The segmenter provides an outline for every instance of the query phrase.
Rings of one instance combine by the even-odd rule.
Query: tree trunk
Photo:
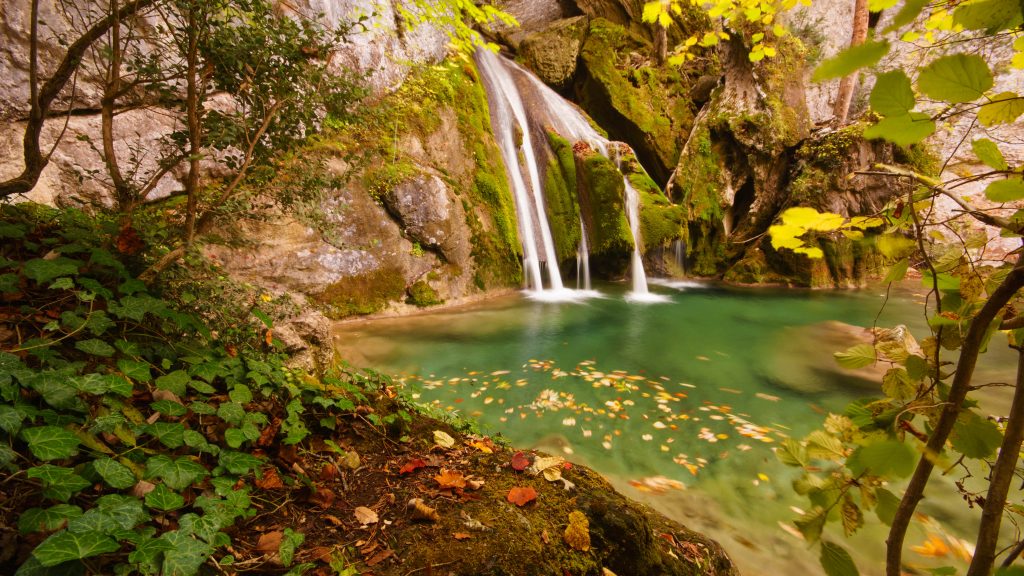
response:
[[[665,64],[667,59],[668,47],[667,29],[658,23],[654,23],[654,46],[656,59],[656,63],[660,66]]]
[[[1004,436],[996,462],[991,472],[988,492],[985,499],[974,556],[966,576],[986,576],[991,573],[994,564],[1000,526],[1009,489],[1014,476],[1021,447],[1024,442],[1024,348],[1018,350],[1018,367],[1016,385]]]
[[[961,411],[963,403],[970,388],[970,384],[985,335],[991,323],[1002,309],[1024,284],[1024,259],[1018,259],[1017,264],[971,321],[961,348],[954,377],[940,417],[904,493],[893,519],[887,540],[886,576],[901,576],[902,551],[907,529],[935,466],[936,456],[942,453]]]
[[[841,126],[846,123],[856,83],[858,72],[854,72],[841,80],[833,111],[837,124]],[[853,27],[851,36],[850,47],[857,46],[863,44],[867,37],[869,19],[868,0],[855,0],[853,20]]]

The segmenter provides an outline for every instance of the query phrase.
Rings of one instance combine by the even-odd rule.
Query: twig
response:
[[[425,570],[432,570],[432,569],[449,565],[457,563],[455,561],[445,562],[447,563],[436,564],[428,563],[428,565],[420,568],[414,569],[406,573],[405,576],[409,576],[418,572]]]

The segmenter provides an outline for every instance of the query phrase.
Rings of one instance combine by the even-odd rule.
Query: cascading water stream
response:
[[[598,133],[578,109],[547,86],[531,73],[497,54],[481,49],[476,52],[476,59],[488,90],[492,113],[492,122],[502,150],[502,155],[511,177],[518,213],[522,222],[526,264],[536,268],[530,270],[531,288],[536,291],[543,291],[537,245],[532,230],[538,230],[549,271],[552,291],[563,291],[549,226],[543,209],[544,203],[539,174],[523,99],[512,75],[513,71],[529,81],[534,92],[539,95],[545,109],[545,118],[552,129],[566,139],[586,142],[607,158],[612,148],[610,141]],[[642,245],[639,221],[639,194],[632,186],[627,177],[623,175],[627,216],[635,247],[632,259],[632,292],[626,297],[631,300],[645,302],[667,301],[667,298],[649,292],[640,249]],[[589,256],[586,243],[587,233],[581,217],[580,221],[582,236],[578,256],[577,270],[583,270],[583,291],[590,291],[589,272]],[[531,185],[528,189],[520,171],[513,168],[520,165],[518,151],[515,145],[516,128],[521,136],[522,144],[521,150]]]
[[[577,288],[588,291],[592,290],[589,266],[589,250],[587,242],[587,235],[584,223],[581,216],[580,221],[581,237],[577,254]]]

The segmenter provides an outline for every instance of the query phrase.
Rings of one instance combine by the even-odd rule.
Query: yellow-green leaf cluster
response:
[[[880,226],[885,223],[879,218],[867,217],[856,217],[848,219],[838,214],[818,211],[807,207],[794,207],[783,212],[780,218],[781,222],[770,227],[769,231],[772,247],[777,250],[788,249],[813,259],[822,258],[824,254],[820,248],[807,245],[803,237],[809,233],[827,233],[839,231],[854,239],[862,235],[863,230]]]

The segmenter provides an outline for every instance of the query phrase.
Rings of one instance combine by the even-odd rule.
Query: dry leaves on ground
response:
[[[538,494],[532,487],[513,487],[507,495],[507,500],[521,507],[536,499]]]

